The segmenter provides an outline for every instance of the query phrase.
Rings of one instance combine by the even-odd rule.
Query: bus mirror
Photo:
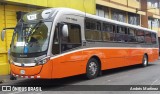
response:
[[[62,34],[64,37],[68,37],[68,25],[63,25],[62,28]]]
[[[16,29],[13,27],[9,27],[11,28],[4,28],[1,32],[1,40],[4,41],[5,35],[7,29]]]
[[[4,41],[6,30],[7,29],[3,29],[1,32],[1,40]]]

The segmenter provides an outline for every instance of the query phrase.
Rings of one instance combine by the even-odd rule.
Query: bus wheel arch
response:
[[[94,55],[95,56],[90,57],[86,65],[86,77],[89,79],[93,79],[97,77],[97,76],[102,74],[101,69],[101,61],[99,57]],[[95,75],[91,75],[89,69],[90,71],[91,62],[93,66],[94,65],[97,67]]]
[[[149,58],[147,53],[146,52],[143,56],[142,61],[142,67],[144,67],[148,66],[148,64]]]

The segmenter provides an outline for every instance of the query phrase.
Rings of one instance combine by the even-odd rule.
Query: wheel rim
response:
[[[143,60],[145,67],[147,64],[147,59],[148,58],[144,57],[144,62]]]
[[[95,62],[91,62],[89,65],[89,72],[91,75],[95,75],[97,71],[97,64]]]

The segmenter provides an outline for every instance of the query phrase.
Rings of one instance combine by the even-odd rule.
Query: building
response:
[[[153,30],[160,31],[159,29],[160,27],[159,23],[160,21],[160,12],[159,8],[160,0],[96,0],[96,15],[108,18],[115,20],[122,21],[120,22],[125,22],[130,24],[137,25],[144,27],[149,28]],[[160,32],[159,35],[160,37]]]
[[[1,30],[5,27],[15,27],[17,22],[23,14],[32,11],[39,9],[47,8],[52,7],[68,7],[73,8],[92,14],[111,19],[135,25],[137,25],[152,29],[158,31],[159,31],[160,25],[159,26],[160,18],[160,12],[159,8],[160,0],[1,0],[0,3],[0,30]],[[6,34],[6,37],[4,42],[3,43],[0,39],[0,75],[5,75],[10,73],[10,71],[8,61],[8,56],[7,54],[10,47],[10,43],[11,41],[13,30],[8,30]],[[160,32],[159,35],[160,37]]]

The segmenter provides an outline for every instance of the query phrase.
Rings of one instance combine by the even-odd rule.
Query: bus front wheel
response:
[[[146,67],[148,64],[148,58],[146,54],[143,56],[142,65],[142,67]]]
[[[10,80],[17,80],[17,78],[11,74],[10,75]]]
[[[97,59],[93,58],[92,58],[88,61],[86,71],[86,77],[89,79],[93,79],[97,77],[100,70],[100,66]]]

